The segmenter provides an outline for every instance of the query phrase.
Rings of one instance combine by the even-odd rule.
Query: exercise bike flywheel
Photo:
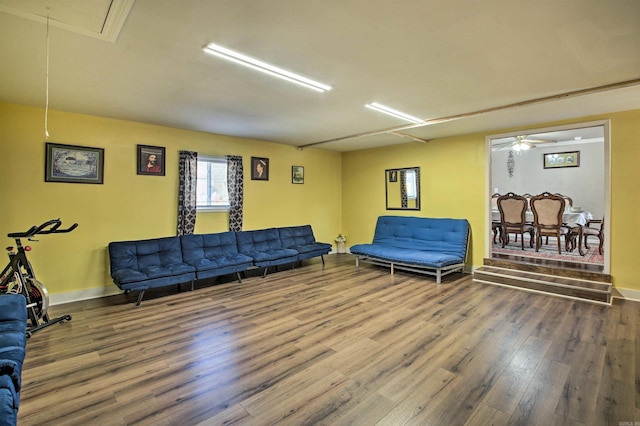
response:
[[[35,304],[34,309],[36,315],[40,320],[47,315],[49,304],[49,295],[47,290],[45,286],[39,281],[35,279],[29,279],[29,295],[32,304]]]

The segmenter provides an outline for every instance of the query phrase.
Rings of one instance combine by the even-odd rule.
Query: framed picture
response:
[[[142,145],[137,145],[137,175],[146,175],[165,176],[165,147]]]
[[[388,171],[389,175],[389,182],[397,182],[397,170],[392,170]]]
[[[304,184],[304,167],[302,166],[292,166],[292,183],[295,184]]]
[[[262,180],[269,181],[269,159],[267,158],[251,157],[251,180]]]
[[[45,168],[45,182],[59,182],[76,183],[103,184],[104,162],[104,149],[81,146],[57,144],[58,143],[46,143]]]
[[[571,167],[579,167],[580,163],[580,151],[570,151],[572,152],[549,153],[543,155],[543,163],[544,169],[556,168]]]

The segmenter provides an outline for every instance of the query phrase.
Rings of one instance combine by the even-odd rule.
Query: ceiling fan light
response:
[[[519,152],[522,148],[523,147],[519,144],[517,144],[512,147],[512,148],[514,151]]]
[[[526,144],[521,144],[521,150],[525,151],[530,149],[531,147],[530,145]]]

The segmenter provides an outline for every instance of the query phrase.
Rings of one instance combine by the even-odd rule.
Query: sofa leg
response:
[[[322,265],[325,266],[325,261],[323,256],[322,255],[320,256],[322,261]]]
[[[192,280],[191,283],[191,291],[194,291],[194,284],[195,280]]]
[[[438,269],[436,271],[436,283],[439,284],[441,283],[441,279],[442,275],[441,276],[441,271],[442,270]]]
[[[240,272],[236,272],[239,284],[240,283],[242,283],[241,275]]]
[[[359,256],[356,256],[356,269],[360,268],[359,267]]]
[[[145,290],[141,290],[139,294],[138,295],[136,306],[140,306],[142,300],[145,292]]]
[[[268,267],[265,267],[263,273],[263,278],[266,277],[268,269]]]

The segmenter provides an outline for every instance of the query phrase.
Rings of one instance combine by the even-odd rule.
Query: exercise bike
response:
[[[34,226],[24,232],[9,233],[7,237],[15,239],[16,246],[7,247],[9,262],[0,275],[0,295],[8,293],[19,293],[26,297],[28,318],[27,337],[31,337],[34,333],[51,325],[65,321],[71,321],[71,315],[64,315],[51,319],[48,314],[49,296],[46,287],[36,279],[33,267],[27,258],[27,253],[31,250],[30,246],[21,244],[24,237],[29,241],[37,241],[34,237],[42,234],[65,233],[73,231],[79,224],[75,223],[66,229],[60,229],[62,223],[60,219],[52,219],[38,226]]]

